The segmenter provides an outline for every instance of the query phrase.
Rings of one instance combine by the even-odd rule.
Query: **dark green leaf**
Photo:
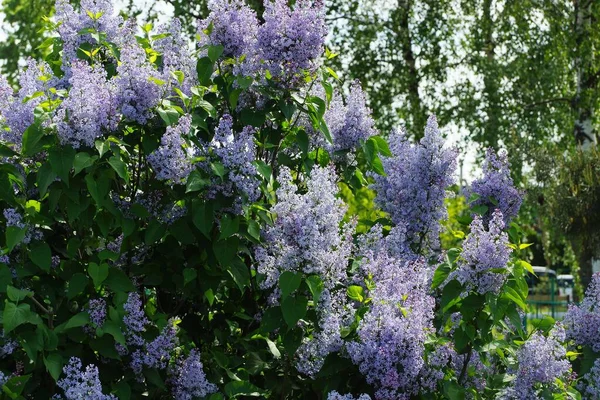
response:
[[[56,148],[48,152],[48,158],[53,171],[55,172],[58,177],[68,185],[70,172],[73,167],[75,156],[75,151],[72,147],[68,146],[64,146],[59,148]]]
[[[284,271],[279,278],[279,287],[281,291],[281,298],[284,299],[294,292],[299,288],[302,281],[302,277],[300,273],[294,273],[290,271]]]
[[[93,262],[88,265],[88,272],[93,281],[95,287],[97,287],[108,277],[109,271],[109,266],[104,263],[99,265]]]
[[[283,300],[281,304],[281,308],[284,319],[288,326],[291,328],[295,327],[296,323],[306,315],[308,302],[307,298],[303,296],[296,297],[288,297]]]
[[[63,363],[63,359],[59,352],[53,352],[44,357],[44,364],[47,370],[55,381],[57,381],[62,373]]]
[[[69,300],[78,295],[81,294],[87,285],[89,280],[88,280],[87,276],[82,273],[75,273],[69,280],[67,292],[67,297]]]
[[[28,254],[33,263],[35,264],[43,270],[49,273],[51,266],[51,250],[48,244],[43,242],[37,244],[32,247]]]

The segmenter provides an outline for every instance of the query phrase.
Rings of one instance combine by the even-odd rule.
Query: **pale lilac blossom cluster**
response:
[[[147,158],[156,175],[157,179],[169,181],[174,184],[179,184],[184,183],[193,168],[191,160],[195,150],[188,145],[185,138],[189,133],[191,128],[191,115],[185,115],[180,118],[176,125],[167,127],[166,131],[161,139],[161,143],[158,149],[153,152]]]
[[[336,391],[333,391],[328,394],[327,399],[328,400],[371,400],[371,397],[367,394],[361,394],[357,397],[356,397],[351,394],[342,395]]]
[[[80,358],[72,357],[67,365],[64,365],[63,372],[66,376],[58,381],[57,384],[64,392],[65,400],[116,400],[116,396],[111,395],[102,394],[102,385],[99,378],[98,368],[92,364],[88,365],[83,371],[82,363]]]
[[[483,167],[483,177],[472,182],[471,189],[467,192],[467,199],[474,194],[478,196],[472,205],[484,205],[489,209],[484,216],[484,223],[487,224],[491,220],[494,209],[499,209],[503,216],[505,225],[508,226],[513,218],[517,215],[523,199],[523,193],[514,186],[510,173],[508,160],[506,152],[502,151],[495,153],[493,149],[489,148],[486,154],[486,158]]]
[[[202,398],[217,391],[217,387],[208,381],[203,368],[203,364],[200,358],[200,352],[193,348],[187,358],[178,360],[178,364],[173,373],[174,377],[173,382],[173,395],[175,400],[192,400],[198,398]]]
[[[578,345],[589,346],[596,352],[600,352],[600,273],[595,273],[586,291],[583,301],[578,305],[574,304],[570,304],[566,315],[563,321],[566,330],[567,338],[574,341]]]
[[[506,269],[512,251],[509,246],[508,236],[504,230],[504,223],[502,213],[497,209],[493,214],[486,231],[481,216],[476,216],[470,225],[470,231],[463,243],[463,250],[458,262],[458,269],[451,274],[451,278],[455,277],[468,290],[472,290],[481,294],[492,293],[498,293],[506,279]]]
[[[405,226],[408,240],[417,250],[437,249],[439,245],[440,221],[445,219],[447,213],[444,203],[447,188],[453,183],[456,164],[456,152],[452,149],[445,149],[443,140],[438,128],[436,118],[432,115],[428,120],[423,139],[416,145],[409,142],[404,131],[394,131],[389,138],[392,156],[382,160],[386,176],[374,176],[375,184],[371,187],[377,192],[376,203],[389,215],[396,226]]]
[[[577,386],[579,391],[580,391],[584,400],[595,400],[600,399],[600,357],[594,363],[591,369],[582,377]]]
[[[543,389],[550,393],[555,391],[555,379],[569,379],[570,364],[566,357],[566,349],[562,343],[566,340],[564,328],[557,323],[547,338],[538,332],[533,333],[530,337],[517,351],[518,368],[515,372],[516,376],[511,387],[503,394],[502,399],[535,400],[540,398]]]
[[[280,186],[277,190],[277,204],[272,207],[272,212],[276,217],[274,224],[263,231],[265,245],[255,248],[255,256],[257,264],[257,270],[264,278],[261,284],[264,289],[274,287],[283,271],[300,271],[306,274],[317,274],[322,278],[326,287],[332,287],[338,282],[346,281],[346,267],[352,248],[351,234],[353,227],[349,225],[341,227],[346,208],[341,200],[336,197],[338,190],[336,183],[337,178],[333,168],[314,167],[309,178],[305,183],[307,189],[305,193],[298,193],[298,187],[294,182],[291,171],[283,167],[277,180]]]

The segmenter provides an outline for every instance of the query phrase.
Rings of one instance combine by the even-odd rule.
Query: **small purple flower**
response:
[[[66,400],[116,400],[113,395],[106,395],[102,393],[102,385],[99,379],[99,373],[96,365],[88,365],[84,371],[82,368],[82,361],[78,358],[72,357],[67,365],[64,365],[63,372],[66,376],[56,383],[64,392]]]
[[[90,299],[88,305],[87,311],[90,316],[90,322],[96,327],[100,327],[104,324],[106,317],[106,310],[107,306],[106,301],[102,298],[95,299]]]
[[[570,304],[566,315],[563,321],[566,330],[567,338],[574,340],[576,344],[584,346],[590,346],[595,352],[600,352],[600,272],[593,275],[591,282],[586,291],[585,297],[580,305]]]
[[[495,209],[499,209],[503,215],[505,227],[509,225],[511,220],[517,215],[523,199],[523,193],[514,187],[510,172],[508,160],[506,152],[501,151],[496,154],[490,147],[486,154],[486,158],[483,167],[483,177],[474,181],[467,193],[467,198],[476,193],[479,197],[472,205],[483,205],[488,207],[488,211],[484,216],[484,224],[487,225],[490,220]]]
[[[156,174],[157,179],[169,181],[178,184],[184,183],[187,177],[193,168],[191,160],[194,150],[189,148],[185,140],[185,136],[189,134],[191,127],[191,115],[186,115],[181,117],[176,125],[167,127],[166,133],[162,137],[160,147],[147,157],[148,161],[152,167]]]
[[[175,400],[192,400],[196,398],[201,398],[217,391],[216,385],[208,382],[199,353],[196,349],[192,349],[189,355],[186,359],[179,361],[173,373],[173,396]]]
[[[131,292],[128,297],[128,299],[124,305],[124,309],[126,313],[124,318],[124,322],[127,328],[126,336],[127,338],[127,344],[135,346],[142,347],[145,343],[140,334],[145,331],[145,326],[150,323],[144,312],[141,299],[139,294],[135,292]]]

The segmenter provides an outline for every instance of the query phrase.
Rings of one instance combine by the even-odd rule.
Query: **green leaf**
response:
[[[213,66],[214,64],[209,57],[204,57],[199,59],[196,66],[196,69],[198,76],[199,83],[205,86],[208,86],[213,72]]]
[[[238,232],[239,228],[239,217],[232,217],[226,214],[222,218],[220,222],[220,231],[219,240],[225,239],[229,237]]]
[[[324,288],[323,280],[317,275],[311,275],[305,280],[313,297],[314,304],[318,304],[322,292]]]
[[[231,381],[225,385],[224,392],[225,390],[225,395],[229,398],[235,398],[239,396],[245,396],[258,397],[262,396],[264,392],[260,389],[251,383],[247,381]]]
[[[51,267],[51,250],[48,244],[43,242],[37,244],[31,248],[28,254],[32,262],[46,272],[49,272]]]
[[[433,277],[432,282],[431,289],[435,289],[438,287],[445,281],[449,274],[451,270],[450,266],[446,263],[442,263],[436,270]]]
[[[360,286],[354,285],[347,287],[347,293],[349,298],[356,301],[361,302],[365,301],[364,300],[364,295],[363,297],[364,292],[364,288]]]
[[[127,183],[129,182],[129,176],[126,165],[118,156],[111,156],[108,162],[118,175]]]
[[[210,186],[210,180],[202,177],[201,173],[197,170],[193,170],[188,177],[186,185],[186,193],[194,192],[199,191]]]
[[[449,380],[444,381],[443,389],[445,398],[449,400],[465,400],[465,391],[463,387],[456,382]]]
[[[265,112],[261,111],[255,111],[248,109],[243,109],[241,113],[240,117],[243,124],[252,126],[258,128],[262,126],[265,122],[266,118]]]
[[[210,60],[214,63],[218,60],[221,55],[223,54],[224,48],[222,45],[212,45],[208,47],[208,56]]]
[[[0,157],[12,157],[18,155],[18,154],[9,147],[3,144],[0,144]]]
[[[47,190],[51,183],[55,180],[57,176],[52,169],[51,165],[48,163],[44,163],[37,172],[36,181],[40,195],[42,197],[46,194]]]
[[[305,316],[307,311],[308,299],[302,295],[297,297],[288,297],[283,300],[281,304],[281,308],[284,319],[288,326],[291,328],[295,327],[296,323]]]
[[[26,156],[31,156],[37,153],[43,149],[43,145],[42,140],[44,135],[44,131],[39,125],[34,123],[27,128],[23,134],[22,141],[22,154]]]
[[[248,223],[248,233],[250,236],[258,241],[260,241],[260,228],[259,224],[255,221],[253,220],[249,220]]]
[[[369,139],[375,142],[377,146],[377,150],[382,156],[387,157],[391,157],[392,155],[387,142],[383,137],[379,136],[374,136]]]
[[[126,345],[126,340],[119,325],[113,321],[108,320],[104,323],[102,327],[102,331],[110,335],[114,338],[116,342],[124,346]]]
[[[28,228],[21,228],[14,226],[9,226],[6,230],[6,245],[11,252],[25,237]]]
[[[74,176],[76,175],[84,169],[94,165],[95,161],[98,159],[98,155],[91,156],[85,152],[80,152],[75,155],[73,163],[74,171]]]
[[[23,399],[17,396],[20,396],[31,376],[32,375],[23,375],[19,376],[15,376],[11,378],[5,383],[3,387],[6,394],[7,391],[13,395],[9,396],[14,399]]]
[[[309,139],[307,133],[302,129],[303,130],[299,130],[296,136],[296,142],[298,145],[301,151],[305,154],[307,154],[309,150]]]
[[[95,146],[99,153],[99,157],[102,158],[105,153],[109,150],[110,150],[110,145],[108,141],[102,141],[99,140],[95,141]]]
[[[227,270],[240,290],[240,291],[244,292],[245,288],[250,286],[250,274],[247,266],[236,256],[229,264]]]
[[[90,319],[89,318],[89,313],[87,312],[80,312],[69,319],[65,324],[63,328],[65,330],[79,327],[84,326],[89,323]]]
[[[28,290],[18,289],[14,287],[9,285],[8,287],[7,285],[7,295],[9,299],[17,303],[27,297],[32,297],[33,294],[34,293]]]
[[[55,172],[58,177],[68,185],[70,172],[73,166],[75,155],[75,151],[72,147],[68,146],[63,146],[63,147],[52,149],[48,154],[48,158],[53,171]]]
[[[184,284],[185,285],[186,285],[190,282],[194,281],[197,277],[197,272],[195,269],[191,268],[186,268],[183,270]]]
[[[59,381],[58,380],[62,372],[63,364],[63,359],[59,352],[53,352],[47,355],[49,356],[44,357],[44,364],[47,370],[55,381]]]
[[[88,272],[93,281],[95,287],[99,287],[102,282],[108,277],[109,271],[109,266],[104,263],[99,265],[93,262],[88,265]]]
[[[72,275],[68,282],[67,297],[69,300],[82,293],[87,285],[89,280],[88,280],[87,276],[82,273],[76,273]]]
[[[166,108],[158,107],[157,111],[159,115],[163,120],[165,122],[166,126],[171,126],[175,124],[179,119],[180,115],[178,111],[174,109],[170,108]]]
[[[456,280],[452,280],[444,286],[441,301],[441,306],[444,313],[461,300],[460,296],[463,290],[462,284]]]
[[[265,338],[265,342],[266,341],[270,351],[276,359],[281,357],[281,354],[275,343],[268,338]]]
[[[136,290],[135,286],[134,286],[125,272],[117,268],[109,268],[109,274],[105,281],[105,285],[115,292],[131,292]]]
[[[146,228],[145,233],[145,241],[146,245],[150,245],[155,243],[162,238],[166,231],[165,225],[156,220],[151,220]]]
[[[5,306],[3,314],[3,326],[5,333],[9,333],[19,326],[28,323],[36,325],[41,324],[42,322],[41,318],[35,313],[30,310],[30,306],[27,304],[21,304],[17,305],[5,299]]]
[[[294,273],[290,271],[284,271],[279,278],[279,287],[281,291],[281,298],[284,299],[294,292],[299,288],[302,281],[302,275],[299,273]]]
[[[214,217],[212,203],[194,203],[193,212],[193,222],[200,232],[205,236],[210,239],[210,233],[212,229]]]

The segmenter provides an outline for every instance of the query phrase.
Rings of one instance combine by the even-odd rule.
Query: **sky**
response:
[[[477,149],[474,144],[468,145],[466,139],[469,134],[459,127],[449,123],[442,131],[447,137],[447,142],[449,146],[459,146],[461,149],[459,158],[459,162],[463,164],[462,173],[462,178],[468,183],[480,175],[480,170],[476,166]],[[151,4],[155,2],[154,8],[158,15],[158,23],[166,22],[172,17],[174,11],[173,6],[164,1],[140,0],[134,0],[134,5],[141,10],[148,9]],[[450,77],[449,84],[454,84],[462,79],[477,79],[472,73],[467,73],[457,70]],[[0,41],[6,37],[5,27],[3,23],[4,15],[0,12]],[[114,0],[115,10],[124,9],[129,2],[126,0]],[[144,14],[140,19],[144,20]],[[425,88],[420,89],[425,91]],[[456,173],[460,174],[460,171]]]

